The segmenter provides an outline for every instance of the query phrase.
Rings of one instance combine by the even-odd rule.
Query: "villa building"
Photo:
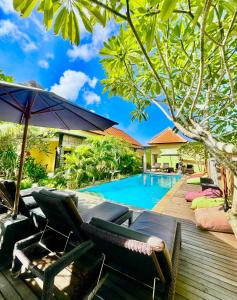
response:
[[[194,161],[192,157],[186,157],[184,158],[179,156],[178,151],[183,144],[189,142],[185,138],[180,135],[176,133],[169,127],[164,130],[155,136],[148,142],[147,152],[151,156],[146,159],[150,160],[151,170],[153,167],[160,166],[161,168],[164,166],[172,168],[175,170],[178,163],[182,160],[183,164],[187,166],[188,165],[194,165],[194,171],[200,172],[204,166],[204,162],[198,162]]]
[[[53,137],[50,138],[49,143],[49,153],[42,153],[36,150],[31,150],[30,152],[31,156],[35,158],[37,162],[47,167],[47,172],[54,172],[57,167],[59,167],[63,159],[63,155],[71,152],[73,148],[81,144],[87,137],[92,136],[96,136],[100,137],[108,135],[111,135],[117,138],[119,138],[127,142],[134,151],[138,152],[141,158],[143,154],[143,150],[142,146],[139,142],[122,130],[117,128],[112,127],[104,131],[81,131],[83,130],[60,131],[56,132]]]

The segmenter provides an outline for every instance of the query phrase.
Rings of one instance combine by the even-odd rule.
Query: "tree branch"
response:
[[[115,15],[125,20],[127,20],[127,19],[126,15],[124,15],[121,13],[115,10],[109,6],[97,0],[91,0],[91,2],[96,4],[101,7],[102,7],[107,10],[114,14]]]
[[[237,11],[235,11],[234,15],[231,22],[230,26],[222,43],[223,47],[225,45],[230,34],[234,26],[234,23],[236,19],[237,13]]]
[[[134,87],[138,92],[139,93],[145,98],[147,98],[160,109],[165,116],[171,121],[172,121],[172,119],[171,117],[161,105],[157,100],[143,92],[143,90],[142,89],[138,87],[133,78],[130,72],[126,62],[124,62],[125,66],[126,69],[129,76],[130,81]]]
[[[181,113],[183,108],[187,101],[190,97],[192,91],[196,76],[196,71],[195,74],[193,76],[190,88],[188,93],[187,93],[185,98],[178,111],[176,115],[176,118],[178,118]]]
[[[193,110],[194,110],[196,103],[201,92],[203,82],[204,68],[204,41],[205,43],[204,34],[205,28],[208,15],[211,4],[211,0],[206,0],[204,11],[203,19],[201,24],[200,35],[200,49],[201,55],[200,59],[199,76],[198,85],[197,90],[191,107],[189,116],[191,120],[192,118]]]
[[[220,48],[220,52],[223,63],[228,79],[230,87],[231,95],[232,100],[235,100],[235,93],[234,82],[228,65],[226,56],[225,51],[225,45],[222,45]]]
[[[168,76],[171,88],[172,93],[172,97],[173,105],[175,105],[175,92],[174,88],[173,81],[171,74],[171,73],[167,64],[163,56],[160,46],[158,42],[157,37],[155,37],[155,40],[158,52],[161,59],[163,63]]]
[[[220,108],[214,113],[205,118],[200,124],[201,125],[203,124],[208,120],[213,117],[220,115],[227,107],[233,103],[235,103],[235,99],[229,102],[228,100],[221,108]]]
[[[172,105],[169,99],[169,97],[165,87],[154,66],[144,46],[143,45],[141,40],[134,26],[131,18],[129,4],[129,0],[126,0],[127,12],[127,21],[142,51],[153,73],[155,78],[160,85],[165,95],[168,102],[169,108],[173,119],[175,119],[175,117]]]

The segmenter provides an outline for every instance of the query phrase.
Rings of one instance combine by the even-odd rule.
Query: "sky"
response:
[[[60,36],[55,36],[52,31],[46,33],[42,21],[42,14],[35,12],[28,18],[22,18],[14,10],[12,4],[12,0],[0,0],[0,70],[3,70],[5,74],[13,76],[16,82],[23,83],[31,80],[35,80],[46,89],[54,92],[70,101],[82,106],[119,123],[117,127],[125,131],[144,145],[155,135],[169,126],[172,127],[173,125],[156,106],[152,105],[147,110],[149,117],[148,121],[144,121],[140,122],[131,120],[131,112],[134,108],[133,104],[119,97],[108,97],[108,93],[102,93],[103,87],[100,82],[105,76],[102,66],[100,63],[99,51],[105,41],[117,31],[116,26],[111,22],[104,27],[96,24],[93,34],[88,33],[81,24],[81,42],[79,46],[72,46],[68,41],[64,41]]]

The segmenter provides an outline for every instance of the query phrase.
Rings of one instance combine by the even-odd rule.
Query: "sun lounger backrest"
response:
[[[5,188],[5,192],[8,200],[8,202],[12,208],[14,207],[14,203],[16,190],[16,185],[14,181],[10,180],[6,180],[2,182],[3,187]],[[24,203],[20,194],[19,199],[19,212],[24,215],[28,217],[29,216],[29,212]]]
[[[93,218],[90,224],[82,224],[81,228],[96,245],[106,256],[107,263],[122,272],[146,284],[152,285],[155,277],[158,277],[163,283],[171,281],[172,273],[172,265],[170,257],[165,244],[162,240],[156,237],[152,237],[106,221],[99,219]]]
[[[83,222],[75,205],[73,201],[73,196],[69,194],[51,191],[43,189],[41,191],[32,193],[33,196],[42,210],[48,220],[50,226],[59,231],[63,233],[68,234],[71,230],[81,240],[81,235],[79,231],[80,226]]]

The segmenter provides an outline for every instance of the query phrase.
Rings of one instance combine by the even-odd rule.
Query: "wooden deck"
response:
[[[191,186],[181,182],[176,186],[174,190],[167,195],[154,209],[155,211],[178,218],[182,225],[182,246],[179,265],[175,300],[213,300],[217,299],[222,300],[233,300],[237,299],[237,241],[233,234],[226,234],[206,232],[197,229],[194,223],[194,213],[190,208],[190,204],[186,203],[184,199],[184,194],[189,190],[197,190],[198,186]],[[29,287],[30,286],[35,292],[35,286],[39,286],[39,281],[31,281],[28,287],[25,282],[11,278],[9,271],[0,272],[0,299],[12,300],[19,299],[38,299]],[[88,199],[84,199],[82,209],[86,209],[86,206],[91,207],[102,200],[95,199],[89,204]],[[62,297],[57,297],[57,299],[65,299],[65,289],[62,293]],[[70,285],[70,281],[67,274],[66,280]],[[139,215],[139,210],[137,210],[135,215]],[[61,275],[60,281],[63,280]]]
[[[182,246],[180,256],[177,282],[176,285],[176,295],[175,299],[180,300],[202,300],[200,299],[211,300],[217,299],[224,300],[233,300],[237,299],[237,241],[233,234],[227,234],[203,231],[195,227],[194,218],[194,213],[190,208],[190,204],[184,200],[184,196],[187,191],[201,189],[197,186],[191,185],[181,182],[177,187],[154,208],[155,211],[178,218],[181,222],[182,226]]]

